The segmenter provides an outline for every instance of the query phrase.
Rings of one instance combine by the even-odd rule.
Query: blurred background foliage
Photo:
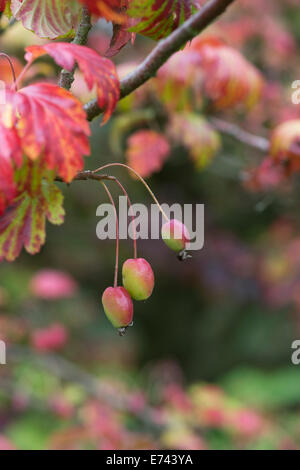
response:
[[[204,449],[243,448],[300,448],[300,368],[291,364],[291,342],[299,337],[300,289],[299,181],[291,181],[287,187],[263,188],[253,191],[244,183],[243,174],[262,160],[262,153],[228,136],[222,136],[222,150],[203,171],[196,171],[184,148],[176,147],[160,171],[148,179],[161,202],[205,203],[205,247],[186,263],[180,263],[161,241],[139,242],[139,253],[150,261],[156,276],[156,286],[150,301],[135,304],[135,326],[121,339],[105,318],[101,304],[101,294],[113,280],[114,242],[96,239],[96,207],[106,200],[102,187],[95,182],[75,182],[68,187],[61,183],[65,196],[66,220],[62,227],[47,226],[47,242],[40,255],[32,257],[25,253],[14,263],[0,265],[0,337],[8,343],[8,364],[0,367],[0,448],[34,449],[47,448],[95,449],[160,448]],[[257,65],[272,85],[280,88],[283,98],[279,106],[273,96],[267,109],[257,106],[246,116],[224,115],[254,133],[266,135],[269,121],[280,122],[279,115],[300,116],[299,108],[290,102],[291,81],[300,79],[299,54],[300,38],[299,33],[300,15],[298,1],[256,2],[243,1],[215,27],[232,47],[237,47],[249,60]],[[121,159],[111,151],[115,144],[116,122],[125,111],[121,110],[101,129],[98,121],[92,123],[92,155],[86,161],[86,169]],[[22,59],[24,45],[39,41],[17,25],[1,38],[1,48]],[[149,40],[138,38],[135,48],[127,47],[115,58],[119,64],[140,60],[154,44]],[[152,203],[142,187],[121,169],[112,172],[119,176],[133,202]],[[245,25],[259,18],[269,24],[269,37],[252,33],[245,37]],[[121,260],[132,256],[132,244],[125,240],[121,244]],[[90,40],[99,50],[103,36],[103,25],[99,25],[99,33]],[[48,72],[55,73],[50,62],[43,65]],[[125,152],[124,135],[121,139],[122,159]],[[118,190],[111,185],[112,192],[117,196]],[[236,29],[227,28],[232,21]]]

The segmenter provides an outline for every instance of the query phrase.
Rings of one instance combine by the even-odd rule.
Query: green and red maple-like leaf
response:
[[[53,183],[53,179],[57,173],[65,182],[70,182],[83,167],[83,156],[90,153],[89,137],[90,129],[82,103],[68,91],[51,83],[37,83],[17,90],[6,88],[6,99],[0,110],[0,137],[2,145],[0,147],[0,259],[12,260],[16,258],[24,245],[29,253],[36,254],[45,240],[45,224],[46,218],[54,223],[62,223],[63,210],[61,206],[62,198],[58,190]],[[48,52],[63,67],[72,71],[76,62],[82,71],[89,87],[97,86],[98,102],[105,112],[103,120],[107,120],[114,109],[118,100],[120,91],[119,82],[114,65],[108,59],[102,58],[96,53],[87,48],[70,44],[58,43],[37,47],[28,48],[26,56],[29,62]]]
[[[11,12],[15,18],[22,21],[24,27],[35,32],[38,36],[53,39],[67,34],[75,28],[80,18],[80,3],[76,0],[11,0]]]
[[[140,19],[137,25],[132,28],[133,31],[141,34],[156,40],[162,39],[167,36],[191,16],[199,7],[201,2],[198,0],[131,0],[128,11],[129,16]]]
[[[161,100],[171,109],[190,111],[201,107],[206,100],[210,101],[214,108],[220,110],[238,107],[249,109],[256,104],[262,93],[264,86],[264,80],[258,69],[254,66],[235,49],[227,45],[214,36],[206,37],[199,37],[192,41],[185,49],[174,54],[159,71],[152,85],[158,93]]]
[[[6,90],[6,103],[1,105],[0,114],[0,137],[1,141],[0,152],[0,215],[15,197],[17,189],[14,173],[27,159],[33,161],[41,161],[49,170],[53,170],[60,175],[63,180],[70,182],[83,167],[83,156],[90,154],[89,140],[90,130],[85,113],[80,102],[69,92],[55,85],[47,83],[41,83],[28,86],[16,92],[10,89]]]
[[[66,69],[72,71],[76,63],[77,63],[85,78],[87,85],[90,90],[95,86],[97,90],[98,103],[101,109],[104,109],[103,124],[107,121],[113,112],[116,106],[120,96],[120,85],[119,80],[115,66],[109,59],[100,56],[90,48],[73,44],[65,43],[52,43],[42,46],[31,46],[26,48],[26,59],[30,62],[43,55],[48,54],[55,60],[57,64]]]
[[[22,21],[24,27],[35,32],[38,36],[53,39],[67,35],[72,32],[80,20],[82,4],[87,6],[92,13],[109,21],[120,24],[128,22],[125,12],[128,5],[128,0],[8,0],[0,0],[0,11],[3,11],[10,3],[11,12],[15,18]]]
[[[33,255],[40,251],[41,246],[45,243],[45,230],[46,218],[52,223],[58,225],[62,224],[64,220],[63,197],[61,191],[53,184],[53,175],[47,170],[43,170],[43,166],[42,162],[25,162],[21,170],[17,171],[17,182],[19,194],[5,212],[0,218],[0,260],[14,261],[19,255],[24,245],[28,253]]]
[[[52,181],[57,173],[68,183],[83,167],[83,155],[90,154],[89,139],[90,130],[82,104],[69,92],[51,83],[37,83],[16,91],[7,88],[5,104],[1,105],[0,137],[1,141],[0,152],[0,260],[5,259],[11,262],[18,256],[23,246],[31,254],[38,252],[45,241],[45,225],[46,219],[55,224],[63,223],[62,195]]]

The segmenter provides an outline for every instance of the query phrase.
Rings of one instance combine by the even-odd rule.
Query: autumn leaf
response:
[[[284,168],[276,163],[276,162],[272,157],[268,156],[262,160],[258,167],[252,168],[244,173],[243,178],[243,183],[245,187],[249,190],[254,192],[261,191],[269,191],[277,187],[281,184],[287,182],[287,175]]]
[[[186,49],[175,54],[164,64],[158,72],[157,77],[150,85],[154,87],[158,96],[171,111],[176,110],[180,110],[190,111],[202,104],[203,100],[202,86],[203,80],[202,59],[198,51],[190,50]]]
[[[83,167],[83,155],[89,155],[90,151],[88,137],[90,133],[90,129],[80,102],[69,92],[55,85],[47,83],[39,83],[23,88],[14,95],[14,107],[16,114],[16,126],[23,152],[30,160],[35,160],[41,157],[49,169],[56,170],[66,182],[70,182]]]
[[[48,171],[42,171],[41,166],[41,162],[36,163],[26,162],[22,168],[17,174],[18,185],[20,193],[6,211],[0,218],[0,260],[14,261],[20,253],[23,246],[31,254],[35,254],[40,251],[41,246],[45,243],[45,230],[46,218],[52,223],[58,225],[62,224],[64,220],[63,197],[59,190],[54,184]]]
[[[0,216],[12,201],[16,195],[16,188],[14,180],[14,168],[20,166],[22,161],[22,156],[19,139],[15,130],[15,129],[6,127],[0,122],[0,139],[1,143],[0,156]]]
[[[113,28],[113,35],[108,49],[105,54],[106,57],[111,57],[119,53],[122,48],[130,41],[133,45],[136,37],[135,33],[129,31],[129,28],[135,25],[136,21],[132,18],[126,17],[126,21],[121,24],[114,23]]]
[[[77,24],[80,17],[80,6],[77,0],[11,0],[11,9],[13,16],[17,19],[22,21],[24,27],[35,32],[38,36],[53,39],[68,34]]]
[[[128,140],[128,147],[126,154],[128,165],[138,172],[143,177],[149,177],[151,174],[160,170],[163,164],[170,154],[170,145],[164,136],[152,130],[140,130],[130,136]]]
[[[163,103],[172,111],[191,111],[201,108],[205,102],[209,101],[214,109],[220,110],[238,107],[248,109],[255,105],[262,93],[264,85],[264,81],[260,72],[237,51],[226,45],[216,37],[207,37],[205,38],[197,38],[182,51],[177,52],[160,69],[155,80],[150,84]]]
[[[236,50],[226,45],[215,37],[202,38],[200,37],[193,40],[190,46],[187,46],[187,51],[197,51],[202,60],[202,64],[204,87],[204,91],[206,95],[212,102],[216,109],[227,109],[241,104],[248,108],[254,106],[260,97],[263,89],[264,81],[259,71]]]
[[[106,58],[107,57],[112,57],[120,52],[123,47],[127,45],[127,44],[131,39],[133,37],[131,33],[128,31],[126,26],[124,27],[121,25],[116,24],[115,26],[114,24],[113,36],[108,49],[105,53]]]
[[[175,142],[183,144],[188,150],[191,157],[194,162],[197,169],[202,169],[209,164],[220,148],[220,139],[219,135],[203,117],[193,113],[183,113],[181,114],[174,114],[171,119],[168,131],[170,136],[173,140]]]
[[[140,19],[139,24],[132,29],[133,31],[149,37],[155,40],[161,39],[167,36],[185,21],[199,8],[200,2],[196,0],[131,0],[128,12],[129,16]]]
[[[88,7],[90,12],[100,17],[102,17],[109,21],[112,21],[116,23],[122,24],[127,19],[123,13],[123,9],[127,7],[129,0],[79,0]]]
[[[129,6],[129,0],[121,0],[120,2],[119,9],[122,13],[122,21],[114,22],[113,27],[113,35],[111,39],[110,45],[108,49],[105,54],[106,57],[111,57],[119,53],[122,48],[131,40],[132,44],[134,43],[136,35],[135,33],[129,31],[129,28],[134,26],[137,22],[134,18],[130,18],[126,13]]]
[[[300,171],[300,119],[295,119],[284,122],[276,127],[273,132],[271,136],[270,143],[270,153],[274,160],[278,162],[287,163],[290,171]]]
[[[0,0],[0,11],[4,11],[9,3],[10,3],[10,0]]]
[[[103,124],[107,121],[115,109],[120,96],[120,85],[115,66],[109,59],[100,56],[90,48],[73,44],[60,42],[62,43],[52,43],[41,46],[30,46],[26,48],[26,60],[30,62],[45,54],[49,54],[55,61],[59,65],[67,70],[72,71],[76,63],[77,63],[84,76],[87,85],[90,90],[96,85],[97,91],[98,103],[101,109],[104,109]]]
[[[16,188],[14,180],[14,170],[22,165],[22,152],[19,137],[15,128],[14,127],[12,105],[13,94],[9,89],[5,89],[5,104],[0,104],[0,140],[1,144],[0,149],[0,215],[1,215],[14,198],[16,194]]]

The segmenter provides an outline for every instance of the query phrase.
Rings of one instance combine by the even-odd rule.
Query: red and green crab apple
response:
[[[172,250],[176,252],[180,252],[185,250],[187,244],[190,240],[190,235],[185,225],[178,220],[172,219],[163,225],[161,230],[162,238],[168,247]]]
[[[132,323],[133,317],[133,303],[131,298],[129,294],[125,288],[121,287],[108,287],[104,292],[102,298],[102,302],[105,313],[107,317],[115,328],[122,329],[120,330],[127,328]]]
[[[141,258],[137,258],[135,259],[128,259],[123,265],[122,271],[123,281],[123,285],[128,292],[134,300],[144,300],[148,299],[151,295],[154,287],[154,274],[152,269],[149,263],[145,259]]]

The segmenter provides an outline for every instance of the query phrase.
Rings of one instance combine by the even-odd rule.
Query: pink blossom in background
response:
[[[68,339],[68,333],[66,329],[63,325],[58,324],[54,324],[46,328],[40,329],[35,330],[32,334],[31,343],[34,348],[39,351],[51,351],[59,349],[63,347],[66,343]]]
[[[33,295],[39,298],[50,300],[54,300],[73,296],[76,292],[78,288],[76,281],[69,275],[61,271],[48,269],[38,271],[32,278],[30,284],[30,290]]]

